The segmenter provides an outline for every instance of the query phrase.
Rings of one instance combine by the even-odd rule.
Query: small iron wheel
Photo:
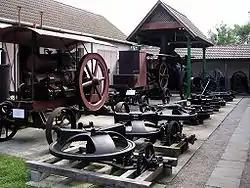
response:
[[[164,145],[169,146],[170,146],[176,142],[178,135],[179,134],[183,131],[182,130],[180,123],[176,121],[171,121],[168,123],[166,123],[165,132]]]
[[[18,127],[12,123],[11,119],[12,115],[13,104],[11,102],[7,101],[0,104],[0,142],[7,141],[14,137],[18,130]]]
[[[159,84],[160,88],[162,91],[166,91],[168,86],[169,76],[168,67],[166,63],[161,63],[160,67],[159,68]]]
[[[144,142],[146,143],[143,143],[139,151],[139,152],[136,164],[136,175],[139,176],[143,171],[152,167],[156,165],[157,161],[156,161],[154,148],[152,143],[148,142]]]
[[[5,120],[1,119],[0,122],[0,142],[7,141],[13,138],[17,132],[18,130],[18,128],[14,125],[9,122],[8,122]]]
[[[106,64],[104,60],[99,54],[95,53],[90,53],[83,56],[84,57],[80,60],[79,75],[79,86],[80,96],[84,105],[88,111],[97,111],[101,109],[104,105],[107,99],[108,99],[109,87],[109,78],[108,69]]]
[[[63,128],[67,128],[76,129],[76,119],[75,115],[70,109],[62,107],[58,107],[60,108],[56,108],[49,116],[46,123],[46,138],[49,145],[55,141],[56,141],[57,137],[55,129],[58,127]]]

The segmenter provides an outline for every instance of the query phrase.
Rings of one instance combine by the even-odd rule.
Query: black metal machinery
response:
[[[51,130],[60,125],[64,122],[63,127],[76,128],[76,123],[77,115],[85,111],[97,111],[102,108],[108,97],[109,81],[107,65],[101,55],[94,53],[88,53],[79,58],[78,45],[84,42],[91,42],[84,38],[53,32],[47,32],[40,29],[32,28],[21,26],[11,26],[0,30],[0,41],[8,43],[19,44],[18,69],[15,62],[13,66],[15,71],[13,80],[14,86],[14,90],[4,90],[9,93],[9,98],[0,104],[0,141],[5,141],[11,139],[19,128],[30,127],[46,129],[46,136],[50,144],[52,141],[52,134]],[[48,114],[53,113],[53,109],[57,111],[58,117],[53,120],[53,124],[49,123]],[[8,85],[10,79],[6,70],[6,74],[0,74],[7,80],[4,84]],[[18,50],[14,48],[14,54]]]
[[[119,102],[116,106],[114,115],[114,119],[115,123],[125,123],[126,127],[126,132],[127,138],[132,139],[137,138],[144,138],[154,144],[158,139],[163,146],[170,146],[175,143],[179,143],[180,142],[185,143],[185,148],[189,142],[190,143],[193,144],[196,139],[194,134],[188,137],[182,133],[183,126],[181,122],[182,121],[196,119],[197,117],[197,113],[184,113],[180,114],[178,110],[177,114],[175,108],[171,113],[167,113],[162,111],[154,111],[150,110],[150,111],[139,112],[135,111],[131,112],[127,103]]]
[[[118,124],[114,126],[109,127],[97,130],[94,127],[92,122],[88,127],[83,127],[79,126],[81,129],[64,129],[58,128],[55,130],[58,136],[58,140],[51,143],[49,149],[51,154],[59,158],[63,159],[83,161],[84,163],[95,162],[101,163],[108,164],[119,169],[128,170],[136,169],[136,177],[142,173],[146,170],[155,170],[161,164],[170,168],[177,165],[177,158],[168,158],[168,160],[156,155],[152,144],[148,142],[144,143],[137,154],[135,154],[135,143],[132,141],[125,138],[126,133],[124,124]],[[71,144],[75,146],[73,151],[67,151]],[[80,142],[80,144],[76,145],[77,142]]]
[[[128,98],[134,98],[130,101],[135,101],[140,103],[140,98],[145,97],[153,99],[162,99],[165,101],[169,102],[170,98],[170,90],[180,90],[180,94],[183,99],[183,88],[182,79],[184,72],[183,59],[177,54],[173,52],[167,55],[165,54],[159,54],[155,55],[140,51],[121,51],[119,59],[119,74],[113,76],[114,84],[112,87],[118,92],[114,93],[111,93],[111,97],[116,99],[116,102],[124,101],[128,102]],[[127,90],[134,90],[134,96],[130,96],[127,94]]]

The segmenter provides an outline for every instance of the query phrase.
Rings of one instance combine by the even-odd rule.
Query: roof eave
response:
[[[188,32],[191,36],[191,37],[196,38],[197,38],[202,41],[207,43],[208,45],[206,46],[210,47],[208,46],[213,46],[214,44],[210,41],[206,39],[202,38],[198,36],[190,29],[189,30],[189,26],[188,28],[185,23],[174,14],[172,12],[167,5],[163,2],[161,2],[161,4],[168,12],[168,13],[176,19]]]
[[[125,44],[134,45],[135,43],[130,42],[125,40],[125,41],[117,39],[110,38],[108,37],[100,36],[92,34],[80,32],[70,30],[59,28],[54,27],[50,26],[43,25],[42,28],[46,30],[50,30],[54,31],[63,32],[67,33],[80,35],[92,37],[97,39],[101,39],[109,41],[121,43]],[[17,24],[19,23],[15,20],[4,18],[0,17],[0,22],[6,23],[9,24]],[[35,24],[33,23],[21,21],[21,24],[26,26],[31,27]],[[36,26],[39,27],[40,27],[40,25]]]

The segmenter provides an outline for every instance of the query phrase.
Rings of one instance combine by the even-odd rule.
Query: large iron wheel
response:
[[[168,87],[169,76],[169,72],[168,67],[166,63],[161,63],[159,69],[159,85],[162,91],[166,91]]]
[[[84,105],[88,111],[97,111],[101,109],[106,101],[108,97],[109,87],[109,80],[108,69],[106,64],[104,60],[99,54],[95,53],[91,53],[84,55],[80,62],[79,83],[80,95]]]
[[[55,109],[49,116],[46,123],[46,137],[48,144],[50,144],[54,142],[57,138],[56,132],[55,129],[59,127],[62,128],[67,128],[76,129],[76,118],[74,113],[70,109],[62,107],[58,107],[60,108]]]
[[[7,141],[14,137],[18,130],[18,127],[12,123],[11,119],[12,115],[13,104],[11,102],[7,101],[0,104],[0,142]]]

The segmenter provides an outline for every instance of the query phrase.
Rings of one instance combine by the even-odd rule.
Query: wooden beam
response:
[[[187,86],[186,97],[188,98],[190,97],[191,89],[191,79],[190,81],[191,77],[191,45],[192,45],[191,43],[190,36],[187,36]]]
[[[152,23],[144,24],[141,28],[141,30],[150,30],[165,29],[181,29],[184,27],[182,26],[178,23],[174,23],[174,22],[172,23]]]
[[[121,187],[142,188],[147,188],[151,187],[152,182],[128,178],[110,175],[108,174],[104,174],[96,172],[92,172],[87,170],[70,168],[71,167],[66,167],[56,166],[52,164],[33,161],[27,161],[26,164],[29,168],[32,171],[36,171],[40,173],[48,173],[66,177],[85,182],[97,184],[106,185],[113,187]]]

